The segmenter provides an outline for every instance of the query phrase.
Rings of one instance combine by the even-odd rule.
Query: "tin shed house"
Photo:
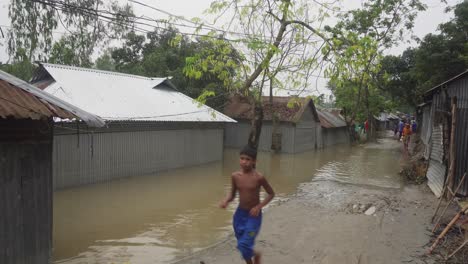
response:
[[[315,149],[320,147],[321,137],[321,130],[319,118],[312,99],[298,98],[293,103],[292,107],[288,107],[291,97],[273,97],[273,103],[270,103],[268,96],[263,98],[264,119],[260,139],[259,150],[264,151],[270,151],[272,148],[272,144],[276,144],[281,153],[296,153]],[[252,106],[247,98],[236,95],[231,97],[225,109],[224,113],[229,116],[238,121],[238,123],[231,123],[226,126],[225,137],[225,147],[240,148],[247,143],[248,136],[250,129],[250,121],[252,117]],[[274,137],[273,134],[273,116],[275,112],[278,116],[278,124]]]
[[[177,91],[168,78],[151,78],[114,72],[42,63],[32,82],[46,92],[99,116],[106,120],[106,127],[98,129],[86,129],[67,123],[58,124],[54,138],[54,163],[53,172],[55,189],[106,181],[123,177],[143,175],[176,168],[201,164],[221,160],[223,155],[223,136],[224,126],[235,121],[209,107],[199,103]]]
[[[52,246],[52,199],[53,195],[52,174],[53,161],[52,157],[53,139],[53,118],[72,119],[72,120],[81,119],[93,126],[103,126],[105,121],[46,93],[27,83],[0,70],[0,215],[0,263],[43,264],[51,264]]]
[[[422,123],[419,130],[422,141],[425,147],[424,157],[429,161],[429,165],[427,173],[428,184],[432,191],[439,197],[442,193],[444,184],[447,180],[447,175],[450,165],[450,158],[449,153],[451,136],[453,133],[454,151],[454,163],[453,186],[457,186],[468,169],[468,133],[465,132],[468,130],[468,71],[466,71],[424,93],[424,103],[418,107],[419,115],[422,115]],[[452,100],[456,100],[456,113],[455,131],[451,132],[452,108]],[[468,180],[464,180],[457,195],[468,196]]]
[[[347,125],[344,119],[340,115],[339,110],[335,109],[321,109],[317,111],[318,115],[322,129],[321,130],[321,137],[320,147],[324,148],[329,146],[348,143],[350,142],[350,138]]]

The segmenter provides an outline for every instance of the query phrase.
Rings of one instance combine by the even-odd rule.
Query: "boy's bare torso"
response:
[[[248,172],[237,171],[232,174],[239,195],[239,207],[246,210],[249,210],[256,206],[260,203],[260,190],[264,177],[259,173],[255,170]]]

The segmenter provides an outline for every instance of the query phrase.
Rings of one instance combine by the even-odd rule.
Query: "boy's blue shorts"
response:
[[[251,259],[254,255],[253,249],[255,243],[255,239],[258,234],[260,230],[262,219],[262,215],[261,211],[258,217],[250,216],[249,211],[238,207],[233,217],[233,224],[235,235],[237,239],[237,249],[241,252],[242,256],[245,260]]]

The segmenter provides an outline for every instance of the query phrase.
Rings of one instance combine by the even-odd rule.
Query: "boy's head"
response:
[[[240,166],[245,170],[249,170],[255,168],[256,161],[257,155],[257,150],[247,145],[240,151]]]
[[[248,156],[254,160],[256,160],[257,156],[257,150],[253,148],[248,145],[245,145],[241,151],[240,150],[240,155],[244,155]]]

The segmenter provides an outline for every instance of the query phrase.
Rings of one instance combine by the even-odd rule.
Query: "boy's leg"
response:
[[[241,253],[243,258],[248,264],[257,262],[252,262],[252,260],[256,255],[253,249],[255,243],[255,239],[260,229],[262,217],[261,215],[257,217],[253,217],[249,216],[245,224],[243,235],[238,238],[238,243],[237,247]]]
[[[254,264],[261,264],[261,252],[257,251],[254,251]]]

